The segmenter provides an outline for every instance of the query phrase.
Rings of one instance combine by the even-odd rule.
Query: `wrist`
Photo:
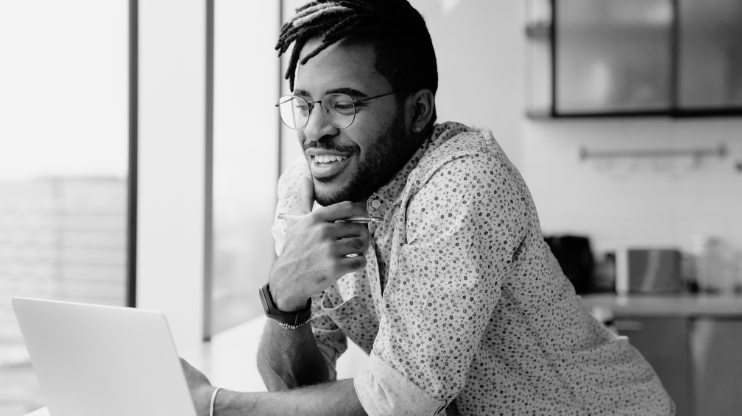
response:
[[[206,386],[206,385],[197,390],[197,394],[196,392],[193,393],[194,397],[194,404],[198,403],[196,406],[196,411],[197,415],[209,416],[210,411],[209,406],[212,394],[213,394],[215,387],[210,385]],[[198,399],[195,398],[198,397]]]
[[[276,306],[280,311],[288,313],[295,313],[305,309],[307,305],[308,298],[302,299],[296,299],[292,300],[290,299],[286,299],[282,301],[276,301]]]
[[[294,267],[288,267],[282,256],[277,260],[272,269],[268,281],[268,287],[273,303],[281,312],[290,313],[296,312],[302,310],[308,301],[308,297],[296,296],[293,294],[291,289],[296,286],[295,281],[292,285],[292,278],[298,274]]]
[[[264,286],[259,289],[259,296],[266,316],[278,322],[278,324],[286,329],[296,329],[304,325],[310,321],[311,317],[311,298],[308,298],[303,308],[295,311],[285,311],[280,309],[276,304],[272,294],[268,282]]]
[[[274,286],[269,284],[268,289],[271,295],[271,297],[275,305],[281,312],[290,313],[294,313],[303,310],[306,306],[308,298],[294,297],[284,291],[274,288]]]
[[[243,416],[247,414],[251,414],[255,412],[255,393],[237,392],[226,389],[222,389],[218,392],[214,407],[213,416]]]

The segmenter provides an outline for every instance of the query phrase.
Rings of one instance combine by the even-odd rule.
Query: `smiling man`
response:
[[[536,415],[670,415],[675,409],[653,370],[624,337],[616,337],[586,312],[542,238],[536,210],[525,183],[488,130],[452,123],[435,124],[436,59],[423,17],[404,0],[326,0],[308,3],[283,27],[277,48],[282,54],[294,45],[287,74],[293,92],[277,103],[284,123],[295,130],[306,160],[288,169],[279,181],[277,213],[306,214],[299,219],[276,218],[274,229],[278,258],[260,295],[268,316],[257,363],[269,393],[243,393],[215,389],[199,371],[183,363],[199,415],[220,415]],[[348,337],[369,355],[369,365],[354,380],[336,380],[335,361],[345,351]]]

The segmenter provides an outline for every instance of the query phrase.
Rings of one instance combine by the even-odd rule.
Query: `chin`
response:
[[[353,177],[345,186],[335,186],[318,182],[315,178],[315,199],[321,206],[328,206],[345,201],[358,202],[369,196],[372,193],[367,191],[364,187],[360,186],[360,181]]]
[[[339,190],[335,191],[325,190],[319,190],[315,187],[315,200],[322,206],[327,206],[331,205],[348,200],[353,201],[351,198],[351,193],[346,190]]]

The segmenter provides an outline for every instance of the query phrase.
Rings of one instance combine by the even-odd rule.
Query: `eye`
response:
[[[295,102],[294,106],[299,113],[303,115],[308,115],[309,113],[309,107],[307,103],[305,101],[301,100],[294,100]]]
[[[347,101],[339,101],[334,103],[333,108],[339,113],[345,115],[352,115],[354,112],[354,106],[353,102]]]

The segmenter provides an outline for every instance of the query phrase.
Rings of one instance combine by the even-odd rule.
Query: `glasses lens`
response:
[[[293,96],[283,96],[279,101],[279,109],[282,122],[288,127],[292,129],[302,129],[306,124],[310,113],[309,106],[306,100],[301,97]]]
[[[329,94],[322,99],[322,110],[325,117],[329,123],[338,128],[346,128],[350,126],[354,120],[355,114],[355,106],[352,98],[345,94]]]

